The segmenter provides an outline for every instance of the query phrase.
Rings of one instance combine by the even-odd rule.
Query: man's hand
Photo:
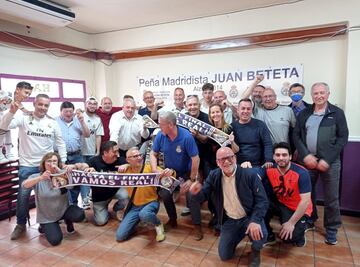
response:
[[[13,102],[10,104],[9,112],[15,114],[18,109],[19,109],[19,105],[17,103]]]
[[[195,137],[197,137],[195,136],[199,133],[198,132],[191,128],[189,128],[190,132],[194,138]]]
[[[78,119],[81,123],[85,121],[84,120],[83,111],[81,109],[77,109],[76,112],[75,112]]]
[[[88,167],[90,168],[85,168],[84,171],[86,173],[92,172],[96,172],[96,170],[92,167]]]
[[[273,166],[273,162],[265,162],[263,166],[267,169],[270,168],[274,167]]]
[[[256,82],[259,83],[262,81],[263,81],[264,77],[264,75],[260,74],[261,75],[256,75]]]
[[[174,170],[170,169],[171,168],[167,168],[163,170],[160,175],[160,178],[166,177],[173,176]]]
[[[122,164],[124,165],[116,166],[115,167],[119,169],[117,170],[119,173],[123,173],[126,172],[127,168],[128,170],[129,164]]]
[[[71,172],[72,170],[76,170],[77,168],[75,164],[72,164],[66,165],[65,164],[61,167],[67,171],[65,172]]]
[[[261,240],[263,237],[263,235],[260,224],[258,224],[253,222],[249,224],[245,233],[246,234],[248,234],[252,240]]]
[[[239,165],[243,168],[252,168],[251,162],[250,161],[246,161],[240,164],[242,165]]]
[[[326,172],[329,168],[330,167],[328,163],[325,160],[321,159],[318,163],[316,168],[320,171],[322,172]]]
[[[181,193],[185,193],[188,192],[193,182],[190,180],[188,180],[181,185],[181,190],[180,188]]]
[[[189,190],[192,195],[196,195],[201,191],[202,187],[201,183],[197,181],[193,183],[191,184],[193,185],[191,185]]]
[[[317,166],[318,162],[318,158],[311,154],[310,154],[306,156],[305,156],[303,160],[303,161],[305,165],[308,169],[315,169]]]
[[[292,239],[292,235],[295,227],[295,225],[288,221],[288,222],[283,223],[280,231],[279,235],[282,240],[287,240]]]

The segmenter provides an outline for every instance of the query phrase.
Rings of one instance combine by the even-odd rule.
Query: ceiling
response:
[[[94,34],[134,28],[173,22],[226,14],[276,5],[289,4],[300,1],[298,0],[225,0],[221,1],[217,0],[52,0],[52,2],[60,4],[70,8],[76,14],[76,18],[74,22],[67,27],[84,32]]]

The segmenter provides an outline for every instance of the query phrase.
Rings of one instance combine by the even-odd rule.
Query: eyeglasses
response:
[[[226,160],[231,161],[232,161],[235,156],[236,155],[229,155],[231,156],[227,156],[222,158],[217,159],[217,161],[221,163],[221,164],[225,163]]]
[[[128,156],[127,158],[133,159],[141,157],[140,158],[144,157],[143,156],[143,154],[138,154],[136,155]]]

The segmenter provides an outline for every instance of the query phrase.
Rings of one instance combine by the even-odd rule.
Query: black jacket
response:
[[[323,118],[319,126],[317,141],[317,151],[316,156],[321,159],[325,160],[329,165],[335,161],[339,156],[343,148],[348,141],[349,133],[345,116],[343,110],[333,105],[328,102],[328,105]],[[306,140],[306,122],[313,113],[314,107],[314,103],[313,105],[305,109],[299,114],[293,137],[296,148],[299,154],[299,159],[303,160],[305,156],[311,154],[307,147]]]
[[[245,169],[237,166],[235,177],[236,177],[236,188],[241,204],[250,220],[250,222],[260,223],[264,218],[268,208],[269,203],[261,181],[253,169]],[[209,200],[212,193],[214,196],[215,203],[215,208],[220,224],[223,224],[224,220],[224,205],[222,183],[222,172],[220,168],[211,171],[204,184],[199,197],[203,200]]]

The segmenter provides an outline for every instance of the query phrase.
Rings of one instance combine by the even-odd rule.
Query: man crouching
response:
[[[130,200],[124,217],[116,232],[116,241],[126,241],[135,231],[136,225],[141,221],[145,223],[153,224],[155,226],[156,234],[156,240],[159,242],[165,240],[165,234],[163,225],[156,215],[158,213],[160,204],[158,200],[157,187],[153,186],[149,186],[145,187],[133,187],[127,188]],[[126,154],[126,160],[129,164],[121,170],[120,171],[127,173],[151,173],[152,171],[150,164],[144,164],[143,156],[137,147],[133,147],[128,150]],[[169,169],[166,169],[161,172],[160,177],[167,177],[173,175],[173,171]]]
[[[218,250],[221,260],[228,260],[232,258],[235,252],[236,247],[247,234],[252,242],[252,252],[250,258],[249,266],[260,266],[260,251],[267,238],[267,231],[264,222],[264,218],[268,208],[268,200],[260,179],[252,169],[244,169],[236,164],[236,158],[233,152],[230,148],[224,147],[218,150],[216,154],[216,160],[219,168],[210,172],[203,186],[197,181],[191,186],[190,191],[193,195],[192,200],[193,203],[200,203],[206,200],[210,199],[211,194],[214,194],[215,209],[217,213],[221,227],[220,242],[219,240]]]

